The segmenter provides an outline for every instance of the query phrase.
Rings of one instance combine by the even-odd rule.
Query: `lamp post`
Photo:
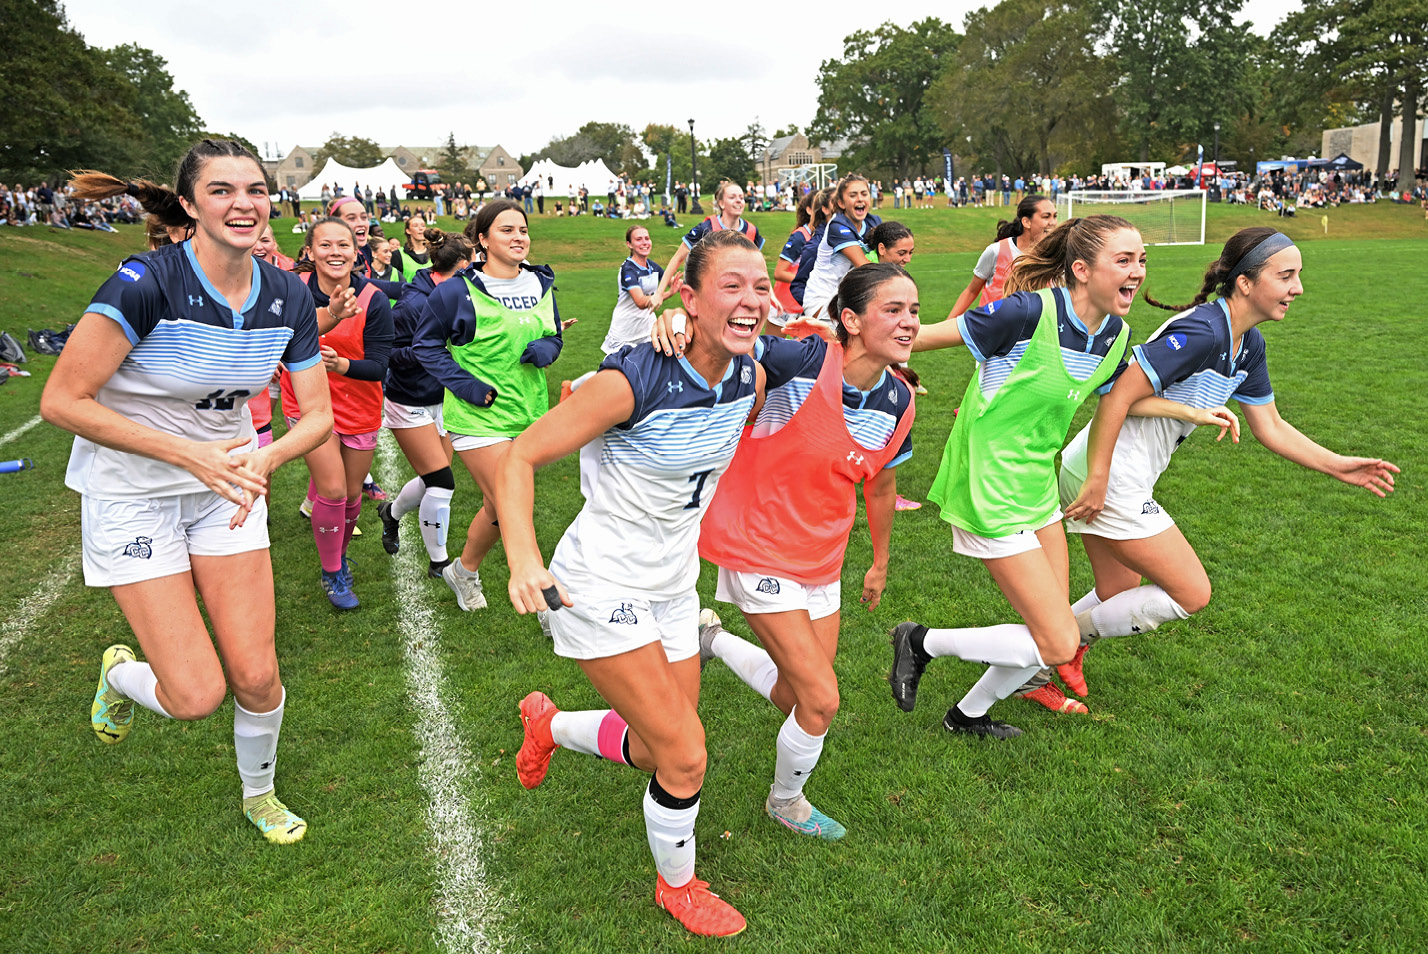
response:
[[[1214,144],[1214,163],[1216,171],[1216,177],[1219,178],[1218,153],[1218,145],[1219,135],[1221,128],[1221,123],[1216,121],[1213,125],[1215,135]]]
[[[694,132],[695,121],[692,117],[688,120],[691,142],[691,180],[692,204],[690,210],[692,215],[702,215],[704,211],[699,200],[699,190],[697,184],[697,172],[696,143]]]

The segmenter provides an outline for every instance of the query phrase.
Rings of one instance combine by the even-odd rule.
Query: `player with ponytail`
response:
[[[723,180],[718,185],[714,194],[715,215],[708,216],[689,231],[683,239],[681,246],[670,260],[653,297],[661,302],[671,295],[671,282],[680,271],[694,245],[707,236],[723,230],[733,230],[745,235],[759,249],[763,248],[765,240],[756,227],[741,217],[745,207],[745,196],[743,188],[731,181]]]
[[[251,249],[266,225],[271,205],[260,161],[237,142],[204,139],[180,160],[172,190],[145,180],[126,181],[91,171],[75,175],[76,192],[94,196],[129,194],[139,199],[154,226],[179,234],[179,241],[126,259],[98,291],[66,343],[40,401],[45,419],[76,434],[65,483],[81,494],[85,584],[110,588],[147,659],[139,663],[132,648],[118,643],[105,650],[90,715],[93,731],[106,744],[124,742],[132,728],[135,703],[166,717],[197,721],[217,710],[231,686],[235,700],[234,739],[245,814],[270,842],[287,843],[302,839],[308,823],[285,807],[274,792],[275,760],[285,700],[275,649],[275,604],[264,498],[273,470],[321,443],[333,423],[311,300],[298,279],[254,258]],[[281,438],[260,449],[244,402],[266,386],[280,360],[286,364],[309,415]]]
[[[1057,208],[1055,202],[1043,195],[1033,194],[1026,196],[1019,202],[1013,220],[999,222],[996,241],[985,249],[974,267],[974,276],[955,303],[949,317],[956,318],[973,305],[981,294],[980,306],[984,307],[1002,298],[1006,292],[1005,285],[1013,264],[1019,256],[1036,245],[1044,234],[1057,226]]]

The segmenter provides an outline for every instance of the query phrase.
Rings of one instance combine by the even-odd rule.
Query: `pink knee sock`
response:
[[[334,499],[318,495],[314,498],[311,521],[313,533],[322,567],[326,572],[337,572],[341,567],[341,560],[344,550],[344,524],[347,502],[344,498]]]
[[[345,555],[363,506],[363,497],[360,493],[356,498],[348,498],[345,503],[345,524],[342,539],[342,548],[341,552]]]

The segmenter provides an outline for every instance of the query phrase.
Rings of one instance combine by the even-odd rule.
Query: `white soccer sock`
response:
[[[766,699],[770,699],[770,695],[778,677],[777,666],[764,649],[722,629],[711,641],[711,649],[738,677]]]
[[[800,795],[808,777],[820,758],[826,735],[814,736],[806,732],[795,720],[796,706],[786,720],[778,733],[776,748],[776,762],[772,792],[774,799],[790,799]]]
[[[1100,638],[1114,637],[1153,631],[1164,622],[1187,619],[1191,614],[1174,601],[1161,587],[1151,584],[1120,593],[1088,612],[1093,633]]]
[[[1044,665],[1039,664],[1021,668],[992,665],[956,706],[963,715],[974,718],[984,715],[996,703],[1019,689],[1042,669]]]
[[[427,487],[420,477],[414,477],[405,483],[390,506],[390,512],[393,518],[398,518],[416,509],[420,503]]]
[[[270,712],[258,714],[244,709],[235,698],[234,739],[238,770],[243,786],[243,798],[250,798],[273,790],[277,747],[284,709],[286,693],[284,687],[279,705]]]
[[[446,544],[448,525],[450,521],[450,504],[454,491],[448,488],[434,487],[426,489],[420,502],[419,513],[421,535],[430,560],[438,562],[442,562],[448,559]]]
[[[929,629],[923,640],[924,653],[932,657],[955,656],[966,661],[1021,668],[1034,664],[1040,669],[1044,663],[1028,627],[1023,624],[1000,624],[992,626],[956,629]]]
[[[661,788],[653,775],[643,799],[643,806],[648,841],[658,872],[670,887],[682,887],[694,877],[695,853],[695,823],[699,810],[699,793],[686,800],[671,796]]]
[[[559,745],[572,751],[597,756],[601,755],[599,744],[600,726],[610,709],[595,710],[559,711],[552,718],[550,725],[553,740]]]
[[[165,717],[172,718],[157,698],[157,679],[148,663],[135,661],[117,664],[110,669],[107,678],[110,686],[124,696]]]
[[[1092,589],[1076,602],[1072,604],[1071,608],[1072,614],[1078,616],[1082,613],[1089,611],[1103,602],[1099,596],[1095,588]]]

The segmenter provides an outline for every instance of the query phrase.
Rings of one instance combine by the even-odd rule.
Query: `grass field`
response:
[[[1199,434],[1181,449],[1157,494],[1198,549],[1216,590],[1208,610],[1152,636],[1102,642],[1088,660],[1091,717],[1058,716],[1013,698],[996,711],[1028,731],[1015,743],[981,744],[947,736],[939,719],[981,670],[950,659],[929,669],[915,714],[899,713],[888,696],[886,629],[905,618],[963,626],[1008,621],[1011,613],[982,567],[955,555],[934,507],[897,515],[889,590],[875,614],[860,609],[850,584],[838,664],[843,703],[809,796],[850,830],[840,844],[808,843],[762,815],[780,716],[716,662],[706,672],[702,706],[711,758],[699,826],[700,874],[747,916],[750,930],[727,945],[750,951],[1419,951],[1428,945],[1428,839],[1424,819],[1428,691],[1424,569],[1428,562],[1425,333],[1421,288],[1428,234],[1416,208],[1381,206],[1333,211],[1327,239],[1316,215],[1285,224],[1304,244],[1306,293],[1266,335],[1278,405],[1285,418],[1332,449],[1389,458],[1403,467],[1398,492],[1385,501],[1277,459],[1248,437],[1236,447]],[[644,778],[631,770],[561,751],[543,788],[527,793],[515,779],[516,701],[533,688],[574,709],[599,704],[577,667],[553,656],[535,621],[510,610],[501,548],[482,568],[492,608],[463,615],[441,582],[425,580],[422,546],[410,524],[398,558],[383,553],[372,507],[353,546],[361,610],[338,615],[320,592],[310,526],[296,512],[307,477],[299,464],[276,475],[271,529],[279,608],[278,641],[288,700],[278,790],[312,825],[301,845],[269,847],[239,815],[229,702],[212,719],[190,725],[140,712],[124,746],[98,745],[85,720],[100,650],[130,634],[109,593],[84,588],[78,574],[78,499],[61,484],[71,438],[33,419],[51,358],[0,388],[0,458],[33,457],[35,470],[0,477],[0,536],[6,543],[0,613],[0,940],[12,951],[667,951],[697,944],[651,903],[653,880],[639,804]],[[64,326],[142,233],[72,234],[0,228],[0,330]],[[613,300],[623,224],[586,219],[535,222],[532,259],[556,265],[562,315],[577,318],[551,384],[594,366]],[[913,269],[929,319],[946,314],[1000,210],[913,210],[899,216],[918,236]],[[917,356],[927,386],[900,489],[924,497],[973,363],[965,352]],[[1151,248],[1148,287],[1161,300],[1189,300],[1218,246]],[[546,554],[580,506],[575,461],[564,460],[538,477],[537,526]],[[1245,225],[1279,221],[1245,209],[1210,207],[1211,243]],[[393,491],[411,472],[385,443],[375,473]],[[453,524],[463,527],[479,503],[469,478],[459,473]],[[848,578],[859,579],[871,555],[861,519],[848,552]],[[758,215],[772,259],[792,217]],[[1139,302],[1129,320],[1142,337],[1165,318]],[[1089,588],[1089,568],[1073,542],[1072,592]],[[665,261],[677,236],[657,227],[655,258]]]

